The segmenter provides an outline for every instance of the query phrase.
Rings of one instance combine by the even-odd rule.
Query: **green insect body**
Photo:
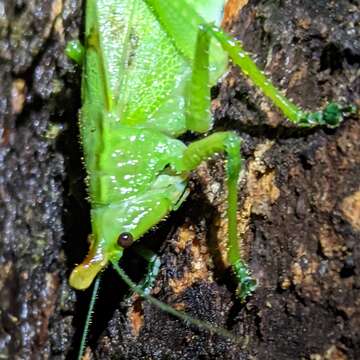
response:
[[[197,9],[203,14],[204,19],[199,17],[192,7],[181,9],[184,18],[193,17],[192,24],[185,34],[177,37],[174,42],[144,1],[114,0],[110,1],[88,0],[86,9],[85,52],[83,61],[82,106],[80,125],[87,172],[91,205],[92,233],[89,253],[84,262],[75,268],[70,277],[70,284],[77,289],[86,289],[101,269],[111,261],[118,261],[124,251],[117,240],[122,233],[129,233],[135,241],[160,221],[172,210],[177,209],[187,194],[186,186],[189,173],[202,160],[216,152],[236,147],[234,157],[239,158],[239,139],[233,133],[223,133],[211,136],[210,140],[188,147],[174,137],[189,130],[203,132],[211,127],[209,88],[223,72],[226,66],[227,58],[219,43],[213,43],[209,50],[210,57],[198,65],[199,71],[193,71],[198,28],[203,23],[218,20],[224,2],[217,0],[196,2]],[[170,31],[182,24],[174,24],[170,22]],[[238,173],[240,163],[235,165]],[[205,38],[204,46],[209,46]],[[236,182],[238,174],[234,176]]]
[[[88,175],[88,187],[91,204],[92,233],[90,250],[85,260],[72,271],[69,284],[78,289],[86,289],[99,272],[110,262],[118,262],[124,250],[118,240],[120,235],[128,232],[135,241],[160,221],[172,210],[177,209],[186,197],[187,176],[203,160],[217,152],[226,152],[228,156],[228,180],[229,260],[240,283],[249,281],[246,268],[241,259],[236,233],[236,183],[241,163],[239,151],[241,141],[235,133],[229,132],[214,134],[187,147],[175,138],[187,131],[202,133],[211,129],[210,98],[209,89],[224,71],[227,63],[227,54],[282,111],[289,119],[299,124],[324,123],[337,124],[341,118],[341,108],[335,104],[330,104],[324,111],[311,114],[304,113],[278,92],[242,49],[240,44],[216,27],[223,7],[223,0],[175,0],[171,2],[159,0],[87,0],[86,8],[85,49],[77,51],[70,47],[68,53],[83,64],[82,99],[83,103],[80,120],[81,136]],[[245,287],[244,296],[251,290]]]
[[[241,139],[233,132],[221,132],[212,134],[187,146],[176,137],[188,131],[203,133],[211,129],[212,121],[210,110],[210,88],[225,71],[229,55],[232,60],[292,122],[305,126],[323,124],[335,126],[341,121],[344,109],[332,102],[324,110],[313,113],[305,113],[281,94],[256,66],[238,42],[217,27],[223,8],[224,0],[86,0],[85,47],[72,43],[67,48],[68,55],[83,65],[82,90],[82,106],[80,120],[81,136],[88,179],[88,188],[91,205],[92,232],[90,250],[84,261],[74,269],[70,277],[70,284],[76,289],[87,289],[97,275],[110,262],[122,277],[126,280],[117,264],[123,253],[127,240],[136,240],[164,218],[169,212],[178,208],[188,195],[187,184],[189,173],[204,160],[216,153],[223,152],[227,153],[228,217],[228,259],[239,285],[238,294],[242,299],[251,293],[255,285],[242,259],[237,236],[236,212],[237,206],[237,184],[241,163],[240,151]]]

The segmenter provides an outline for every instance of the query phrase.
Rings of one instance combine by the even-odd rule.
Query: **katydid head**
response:
[[[149,224],[144,220],[147,214],[151,213],[153,207],[150,207],[143,203],[141,205],[138,199],[134,198],[131,202],[126,201],[113,205],[102,206],[94,209],[91,213],[92,217],[92,231],[90,248],[85,260],[73,270],[70,276],[70,285],[75,288],[81,290],[88,288],[91,284],[98,273],[108,265],[109,261],[118,261],[121,257],[125,248],[127,248],[153,225],[153,223]]]
[[[128,232],[121,232],[117,238],[116,242],[117,246],[114,246],[114,249],[107,251],[104,242],[100,242],[93,241],[88,254],[82,263],[77,266],[72,272],[70,278],[70,282],[71,286],[79,290],[85,289],[89,287],[99,272],[108,264],[109,260],[118,260],[121,256],[124,249],[130,247],[134,240],[132,234]]]
[[[109,260],[113,260],[117,261],[122,255],[124,249],[130,247],[134,240],[132,234],[128,232],[123,232],[118,235],[114,242],[113,242],[109,242],[110,246],[106,246],[106,241],[93,241],[88,254],[82,263],[77,266],[72,272],[70,276],[70,285],[80,291],[89,287],[99,272],[108,264]],[[111,244],[114,243],[114,246]]]
[[[84,290],[88,288],[92,283],[94,279],[97,275],[108,263],[108,259],[102,251],[101,247],[95,246],[93,241],[89,250],[88,254],[81,264],[77,265],[71,273],[69,280],[70,285],[74,288],[80,290]]]
[[[158,177],[152,188],[145,193],[132,196],[119,202],[95,207],[91,210],[92,228],[91,242],[89,252],[84,261],[73,270],[70,277],[70,285],[75,288],[82,290],[89,287],[98,273],[110,262],[118,261],[121,257],[125,248],[129,247],[130,245],[163,219],[167,214],[185,198],[184,193],[186,182],[181,177],[164,175]]]

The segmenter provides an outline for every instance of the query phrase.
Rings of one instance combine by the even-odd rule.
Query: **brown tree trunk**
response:
[[[192,176],[190,197],[182,207],[145,238],[144,242],[160,254],[162,266],[152,294],[177,308],[231,330],[241,340],[238,345],[229,340],[186,325],[133,295],[129,297],[126,288],[110,269],[104,273],[97,307],[90,334],[86,359],[286,359],[339,360],[360,358],[360,126],[358,115],[347,119],[336,129],[298,129],[288,123],[234,67],[214,92],[215,129],[236,129],[244,140],[242,151],[245,161],[239,188],[239,228],[243,241],[243,252],[258,283],[257,289],[244,305],[235,299],[233,281],[227,267],[224,251],[226,244],[226,199],[222,156],[217,157],[200,167]],[[5,0],[0,3],[0,114],[1,118],[0,177],[0,359],[74,359],[89,300],[89,292],[78,294],[68,286],[67,278],[75,262],[79,262],[86,251],[89,217],[83,182],[76,119],[79,106],[79,68],[67,60],[63,52],[65,41],[81,35],[82,3],[78,0]],[[245,47],[279,87],[298,104],[313,111],[331,100],[359,104],[360,28],[360,3],[356,0],[323,1],[277,0],[232,0],[223,25],[244,43]],[[144,275],[144,264],[130,250],[122,265],[138,280]]]

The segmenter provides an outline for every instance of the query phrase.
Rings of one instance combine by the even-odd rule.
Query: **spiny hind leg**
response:
[[[328,103],[323,110],[314,112],[307,112],[296,105],[282,94],[271,82],[258,67],[242,47],[241,43],[233,38],[217,27],[209,24],[204,24],[203,29],[212,37],[218,41],[231,58],[234,64],[238,65],[244,74],[249,77],[252,81],[282,112],[290,121],[301,126],[308,126],[325,125],[331,127],[335,127],[339,125],[342,120],[344,115],[350,114],[356,112],[356,107],[351,105],[345,107],[333,102]]]
[[[357,112],[355,106],[342,106],[333,102],[328,103],[322,110],[314,112],[307,112],[296,105],[279,91],[257,66],[247,53],[242,47],[242,44],[234,39],[216,26],[208,24],[203,24],[199,29],[196,43],[196,47],[191,80],[188,90],[188,99],[186,107],[186,123],[189,130],[200,132],[205,132],[211,127],[212,121],[209,111],[210,107],[209,66],[209,47],[211,39],[215,38],[229,55],[234,63],[239,66],[243,73],[250,78],[255,85],[275,104],[290,121],[300,126],[308,126],[325,125],[331,127],[335,127],[339,125],[345,115]]]
[[[301,126],[306,126],[325,125],[331,127],[335,127],[339,125],[342,120],[344,115],[356,112],[356,107],[352,106],[343,107],[333,102],[327,104],[323,110],[314,112],[306,112],[296,105],[282,94],[271,82],[257,66],[243,48],[240,42],[235,40],[220,29],[215,26],[207,24],[203,24],[199,29],[197,37],[191,80],[187,89],[186,116],[186,124],[188,129],[195,132],[205,132],[212,126],[212,120],[210,112],[210,105],[209,66],[209,50],[211,38],[215,38],[229,55],[235,64],[239,66],[244,74],[248,76],[253,82],[282,112],[290,121]]]
[[[250,276],[250,272],[246,264],[242,258],[241,249],[237,234],[237,184],[242,164],[242,159],[240,153],[241,138],[236,133],[232,132],[217,132],[203,139],[190,144],[186,150],[183,157],[183,162],[187,172],[195,169],[200,163],[216,153],[225,152],[227,156],[227,168],[228,206],[227,212],[228,222],[228,259],[238,283],[237,294],[242,301],[256,288],[256,281]]]

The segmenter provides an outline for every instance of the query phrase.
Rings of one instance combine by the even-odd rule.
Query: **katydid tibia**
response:
[[[212,134],[187,146],[176,138],[187,131],[204,133],[211,129],[212,121],[210,110],[210,88],[226,70],[228,56],[282,112],[289,120],[303,126],[323,125],[338,126],[345,110],[333,102],[322,111],[308,113],[300,109],[280,93],[256,66],[238,42],[218,28],[224,0],[86,0],[85,44],[71,43],[67,48],[67,54],[83,66],[82,89],[82,106],[80,120],[81,136],[88,176],[88,190],[92,208],[91,213],[92,230],[90,250],[84,261],[74,269],[70,277],[70,285],[77,289],[87,289],[102,269],[111,263],[123,279],[129,283],[117,264],[127,246],[138,239],[184,201],[188,193],[187,184],[188,176],[201,162],[216,153],[225,153],[227,157],[228,216],[228,259],[238,284],[237,294],[242,300],[254,290],[255,282],[242,258],[237,233],[236,211],[237,207],[237,183],[242,162],[240,152],[241,140],[235,132],[221,132]],[[146,296],[139,287],[134,289]]]

